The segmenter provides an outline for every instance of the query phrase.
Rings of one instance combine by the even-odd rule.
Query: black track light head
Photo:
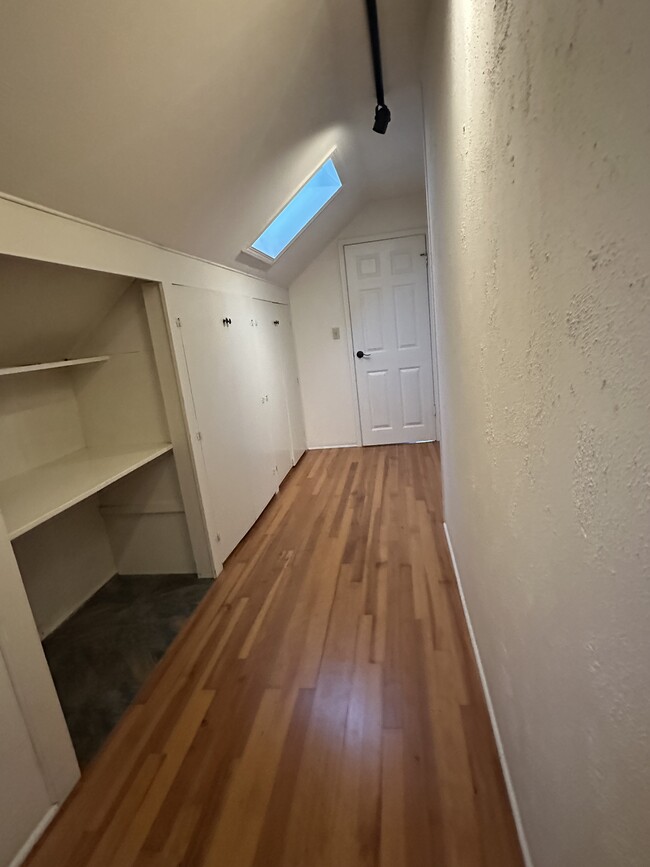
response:
[[[375,119],[373,127],[373,131],[379,134],[385,134],[391,119],[391,113],[389,109],[386,105],[381,104],[376,106],[375,113]]]

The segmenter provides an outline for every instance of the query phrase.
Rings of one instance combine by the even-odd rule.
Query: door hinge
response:
[[[219,544],[221,541],[221,537],[219,533],[217,533],[216,536],[216,540]]]
[[[202,439],[202,435],[200,431],[197,431],[196,434],[196,439],[197,441],[201,441]]]
[[[175,320],[176,327],[180,328],[182,327],[182,323],[180,317],[177,317]]]

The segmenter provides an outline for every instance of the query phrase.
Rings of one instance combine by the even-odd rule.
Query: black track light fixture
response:
[[[377,105],[375,111],[375,119],[373,127],[373,131],[380,134],[385,134],[389,123],[391,119],[391,113],[389,109],[386,105]]]
[[[371,48],[377,102],[375,112],[375,119],[373,127],[373,131],[382,135],[386,133],[388,125],[391,119],[391,113],[385,103],[379,32],[378,14],[376,0],[366,0],[366,4]]]

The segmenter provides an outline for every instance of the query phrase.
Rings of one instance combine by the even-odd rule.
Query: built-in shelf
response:
[[[0,368],[0,376],[4,376],[39,371],[83,365],[92,364],[102,362],[109,360],[109,356],[100,356],[72,359],[59,361]]]
[[[172,444],[164,443],[148,446],[122,448],[114,450],[82,449],[53,462],[0,482],[0,511],[3,515],[10,539],[14,539],[85,499],[172,449]]]

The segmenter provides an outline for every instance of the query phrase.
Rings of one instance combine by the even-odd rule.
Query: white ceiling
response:
[[[394,118],[385,137],[373,133],[374,95],[364,0],[249,0],[243,4],[218,0],[122,0],[49,2],[45,0],[4,0],[0,17],[0,190],[181,251],[244,269],[237,257],[333,145],[338,147],[345,189],[266,275],[275,282],[287,285],[367,200],[416,191],[423,188],[422,133],[417,65],[426,0],[378,0],[387,97]]]

